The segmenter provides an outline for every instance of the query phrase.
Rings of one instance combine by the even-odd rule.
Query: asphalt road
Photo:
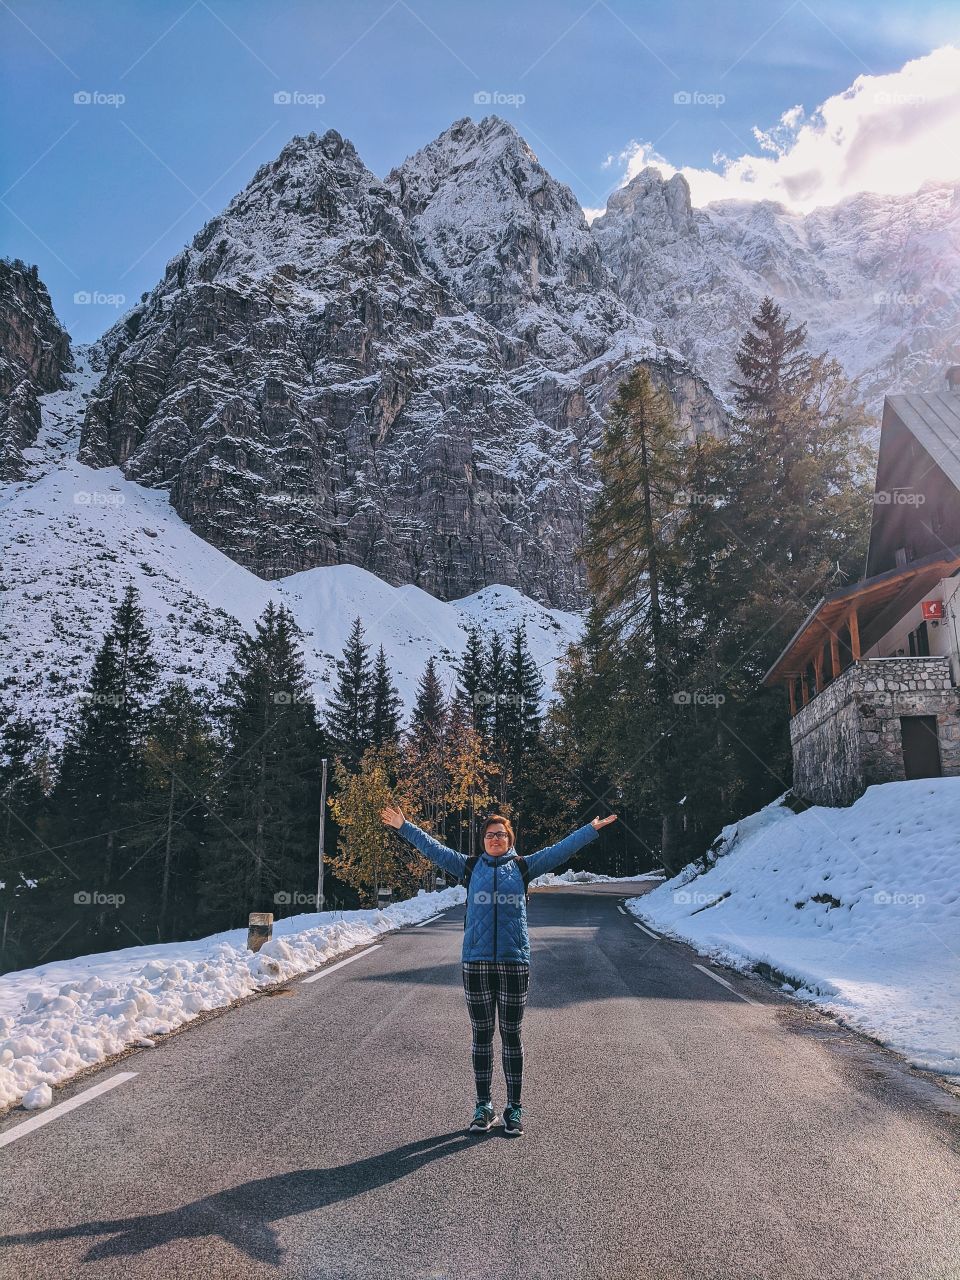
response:
[[[649,936],[621,912],[618,896],[573,889],[535,894],[531,907],[533,966],[525,1028],[524,1137],[465,1135],[473,1104],[468,1024],[459,973],[462,910],[382,938],[382,946],[285,995],[263,996],[203,1021],[56,1093],[56,1103],[129,1071],[135,1076],[0,1149],[0,1276],[33,1278],[278,1277],[476,1280],[955,1280],[960,1276],[960,1103],[877,1047],[755,980],[717,969],[732,990],[694,966],[704,960],[685,946]],[[0,1121],[0,1138],[24,1120],[16,1111]],[[504,1102],[498,1051],[493,1096]]]

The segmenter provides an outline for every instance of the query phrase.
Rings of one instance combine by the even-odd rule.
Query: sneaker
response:
[[[470,1132],[486,1132],[499,1121],[491,1102],[478,1102],[473,1118],[468,1130]]]
[[[516,1105],[509,1105],[504,1109],[503,1119],[504,1133],[513,1136],[518,1136],[523,1134],[523,1125],[521,1121],[522,1107],[518,1104]]]

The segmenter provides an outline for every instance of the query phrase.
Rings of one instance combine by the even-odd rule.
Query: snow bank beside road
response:
[[[871,1034],[918,1066],[944,1074],[960,1074],[960,778],[935,778],[873,786],[849,809],[814,807],[797,815],[778,802],[723,831],[717,862],[701,874],[692,866],[627,906],[638,919],[733,967],[747,971],[760,961],[781,972],[796,997],[822,1007],[852,1027]]]
[[[573,883],[625,882],[634,882],[638,880],[663,880],[664,876],[654,873],[647,873],[624,877],[615,877],[583,870],[569,869],[559,875],[552,872],[545,873],[530,882],[530,887],[539,886],[545,887]]]
[[[220,1008],[261,989],[315,969],[339,955],[377,939],[384,932],[421,921],[465,901],[465,889],[458,887],[425,893],[383,909],[303,914],[275,922],[272,939],[256,954],[246,950],[247,929],[232,930],[195,941],[135,947],[43,965],[0,977],[0,1108],[22,1099],[27,1107],[45,1106],[53,1099],[49,1086],[64,1082],[79,1071],[133,1045],[142,1045],[209,1010]]]

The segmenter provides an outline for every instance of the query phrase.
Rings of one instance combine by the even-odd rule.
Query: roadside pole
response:
[[[319,912],[323,910],[324,897],[323,893],[324,885],[324,861],[325,821],[328,759],[323,757],[322,764],[320,814],[318,860],[318,881],[316,910]]]

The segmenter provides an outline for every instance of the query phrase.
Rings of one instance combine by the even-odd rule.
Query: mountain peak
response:
[[[686,178],[679,172],[666,180],[657,166],[646,166],[624,186],[616,190],[609,196],[605,212],[594,223],[594,230],[601,229],[613,221],[636,218],[644,220],[665,218],[677,229],[690,227],[693,214],[690,189]]]

